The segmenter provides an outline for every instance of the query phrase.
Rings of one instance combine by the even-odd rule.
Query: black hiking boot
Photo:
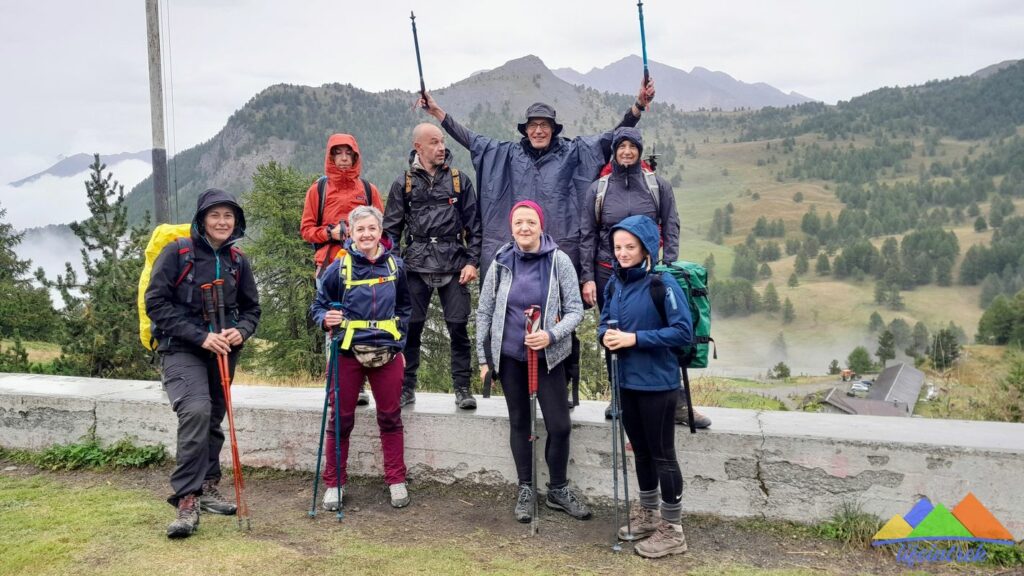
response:
[[[415,390],[408,388],[403,388],[401,393],[400,400],[400,407],[404,407],[408,405],[414,404],[416,400],[415,395]]]
[[[455,402],[458,408],[468,410],[477,409],[477,402],[468,388],[457,388],[455,391]]]
[[[565,512],[574,518],[581,520],[588,520],[591,516],[590,510],[577,493],[566,486],[561,488],[548,490],[545,503],[547,507]]]
[[[222,515],[235,515],[237,509],[235,503],[230,501],[220,493],[217,487],[217,483],[212,481],[207,481],[203,483],[202,494],[199,498],[201,511]]]
[[[606,420],[611,420],[612,418],[612,405],[613,404],[609,403],[605,410],[604,414]]]
[[[357,406],[364,406],[369,404],[370,399],[368,394],[365,389],[365,382],[360,385],[359,393],[357,399]]]
[[[167,537],[172,539],[189,537],[198,530],[200,519],[200,514],[198,498],[193,493],[180,499],[177,508],[177,518],[167,527]]]
[[[532,514],[534,507],[535,494],[531,486],[527,484],[519,484],[519,491],[514,511],[515,516],[517,521],[521,523],[529,523],[532,519]]]

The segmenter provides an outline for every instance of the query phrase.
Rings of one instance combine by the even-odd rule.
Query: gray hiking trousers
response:
[[[172,408],[178,416],[176,466],[169,479],[174,494],[167,500],[172,505],[176,507],[179,499],[190,494],[200,494],[204,480],[219,481],[221,476],[220,453],[225,441],[225,435],[221,425],[226,413],[226,406],[216,357],[203,351],[200,356],[186,351],[161,354],[161,371],[163,384]],[[229,355],[230,372],[233,380],[238,351]]]

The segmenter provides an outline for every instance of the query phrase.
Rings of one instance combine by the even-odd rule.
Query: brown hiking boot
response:
[[[207,481],[203,483],[203,492],[199,499],[201,511],[222,515],[235,515],[237,509],[235,504],[222,495],[219,491],[216,483],[212,481]]]
[[[662,519],[653,535],[633,546],[636,553],[646,558],[660,558],[668,555],[685,553],[687,549],[685,537],[681,530],[677,530]]]
[[[198,529],[200,521],[199,499],[193,494],[189,494],[179,500],[177,508],[177,518],[167,527],[167,538],[185,538],[192,535]]]
[[[658,511],[653,509],[647,509],[637,505],[631,508],[629,522],[630,532],[625,525],[619,528],[618,535],[619,539],[625,541],[635,541],[646,538],[655,532],[661,519]]]

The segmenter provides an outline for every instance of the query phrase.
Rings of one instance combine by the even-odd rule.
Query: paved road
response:
[[[825,382],[824,383],[797,385],[785,385],[770,387],[747,387],[735,388],[738,390],[746,393],[771,396],[779,400],[790,410],[795,410],[800,400],[807,395],[812,393],[848,383],[836,382]],[[798,395],[796,401],[789,397],[792,395]]]

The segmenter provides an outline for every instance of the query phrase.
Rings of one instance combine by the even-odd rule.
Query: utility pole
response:
[[[154,200],[154,212],[155,224],[169,223],[169,209],[167,167],[167,158],[165,142],[160,34],[159,26],[158,0],[146,0],[146,7],[150,89],[151,118],[152,124],[152,173]]]

